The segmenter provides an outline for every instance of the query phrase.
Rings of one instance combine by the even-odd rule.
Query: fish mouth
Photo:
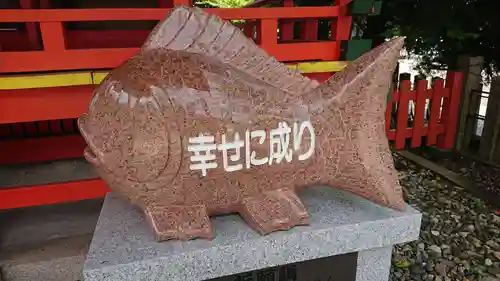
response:
[[[84,157],[87,161],[91,163],[92,164],[97,165],[101,162],[98,159],[97,155],[94,153],[90,147],[86,147],[84,150]]]
[[[84,139],[87,144],[87,146],[84,150],[83,155],[85,159],[89,162],[94,165],[99,165],[101,161],[99,161],[99,157],[97,155],[94,151],[95,147],[93,147],[92,143],[89,138],[86,132],[87,127],[86,124],[87,118],[87,114],[83,114],[78,120],[78,127],[81,135]]]

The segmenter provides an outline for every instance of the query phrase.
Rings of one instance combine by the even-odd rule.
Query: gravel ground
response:
[[[423,281],[500,281],[500,217],[482,201],[469,195],[464,189],[444,181],[428,170],[419,168],[395,155],[396,166],[400,172],[400,179],[404,188],[406,201],[413,206],[421,211],[423,215],[421,232],[419,240],[396,246],[393,252],[393,261],[391,271],[391,280],[398,281],[410,280]]]

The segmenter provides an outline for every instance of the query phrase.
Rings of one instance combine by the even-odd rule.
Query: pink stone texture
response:
[[[301,189],[316,185],[324,185],[348,191],[384,206],[400,210],[405,207],[385,132],[384,115],[391,77],[404,39],[396,38],[370,51],[322,84],[307,78],[279,62],[257,46],[233,25],[199,9],[180,6],[171,11],[168,17],[157,25],[139,52],[123,64],[112,71],[95,91],[86,114],[79,118],[79,128],[88,145],[84,155],[114,192],[143,210],[157,240],[207,238],[213,237],[209,216],[237,212],[252,228],[262,235],[309,223],[308,213],[297,194]]]

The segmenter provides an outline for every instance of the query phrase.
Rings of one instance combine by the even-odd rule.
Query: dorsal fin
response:
[[[268,54],[251,40],[239,29],[229,22],[222,20],[218,17],[207,13],[199,8],[180,5],[175,7],[164,20],[155,27],[142,47],[143,50],[156,49],[184,50],[189,52],[201,54],[216,58],[221,61],[241,70],[258,79],[287,92],[300,95],[318,86],[318,82],[301,75],[296,69],[291,69]]]

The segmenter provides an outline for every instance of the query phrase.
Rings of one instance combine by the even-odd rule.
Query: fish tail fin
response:
[[[399,183],[385,129],[385,120],[386,98],[389,91],[393,73],[396,67],[404,41],[404,38],[396,38],[375,48],[348,65],[343,71],[337,73],[328,80],[309,93],[309,100],[318,101],[318,108],[323,108],[319,117],[329,126],[328,146],[332,147],[332,153],[336,153],[338,162],[330,165],[336,171],[330,185],[352,192],[379,204],[401,210],[404,206],[401,187]]]
[[[303,76],[296,69],[291,69],[268,54],[251,40],[238,28],[229,22],[221,20],[218,16],[209,14],[202,9],[195,7],[189,7],[181,5],[174,8],[165,19],[156,26],[144,44],[141,50],[156,49],[183,50],[189,52],[206,55],[228,64],[256,78],[284,91],[296,94],[301,94],[317,86],[318,82]]]

